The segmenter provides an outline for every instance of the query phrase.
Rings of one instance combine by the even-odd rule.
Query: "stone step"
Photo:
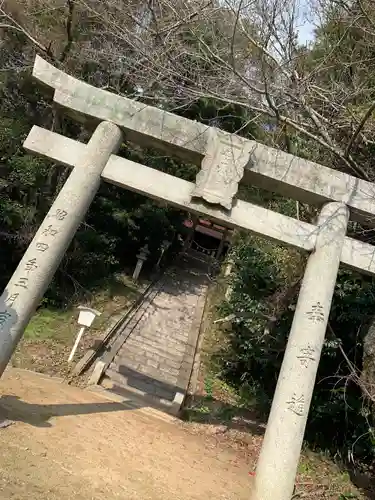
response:
[[[153,362],[149,364],[153,366],[160,363],[166,363],[169,367],[179,369],[183,360],[183,356],[173,357],[169,355],[164,353],[158,349],[153,347],[145,347],[140,344],[128,344],[126,343],[118,353],[115,358],[127,359],[133,361],[142,362],[143,360]]]
[[[162,287],[154,294],[150,294],[150,300],[138,310],[123,329],[109,366],[106,370],[102,385],[131,399],[137,398],[147,406],[158,406],[173,414],[180,407],[186,392],[194,359],[197,338],[195,334],[199,329],[197,322],[197,314],[202,312],[202,299],[204,300],[207,287],[207,276],[200,264],[196,265],[190,257],[185,257],[177,266],[165,275]]]
[[[133,389],[118,383],[114,383],[111,379],[105,377],[101,385],[104,390],[108,390],[112,393],[121,398],[126,404],[130,403],[132,408],[140,408],[149,407],[161,410],[174,416],[178,416],[184,399],[183,395],[180,393],[176,393],[173,400],[168,400],[133,390]]]
[[[125,370],[121,373],[114,369],[110,368],[106,371],[106,378],[111,381],[113,385],[117,385],[141,397],[147,396],[154,399],[164,400],[169,402],[173,401],[176,391],[176,387],[172,385],[164,384],[143,374],[130,370]]]
[[[184,267],[191,269],[195,268],[196,269],[202,270],[206,271],[207,267],[215,263],[216,259],[212,256],[203,253],[189,247],[182,256],[182,260]]]
[[[138,341],[141,339],[143,339],[150,344],[156,343],[160,345],[164,345],[168,348],[163,349],[170,353],[177,352],[184,352],[185,348],[188,344],[189,337],[186,335],[182,341],[181,338],[173,338],[173,336],[168,336],[164,335],[160,336],[155,336],[155,332],[142,331],[144,332],[136,332],[127,339],[133,341]]]
[[[147,357],[134,354],[135,355],[119,356],[121,355],[116,356],[112,363],[112,366],[128,368],[139,372],[140,373],[148,373],[156,379],[166,380],[165,379],[171,380],[171,377],[177,377],[182,373],[186,374],[187,371],[191,370],[192,362],[193,358],[184,359],[177,365],[168,360],[158,361],[152,358],[147,358]]]
[[[119,354],[128,352],[129,351],[139,350],[139,352],[149,352],[159,356],[162,359],[171,359],[177,362],[182,358],[187,348],[186,344],[168,342],[168,343],[155,341],[144,335],[140,335],[132,338],[125,342],[119,351]]]
[[[123,325],[123,326],[120,331],[121,334],[126,332],[130,333],[134,330],[138,328],[139,326],[147,321],[147,308],[145,307],[141,307],[127,323]]]
[[[116,335],[108,345],[108,348],[114,345],[121,340],[131,336],[133,333],[138,331],[138,329],[142,329],[147,318],[145,318],[145,309],[147,309],[152,302],[154,295],[152,295],[152,298],[148,296],[144,299],[145,301],[139,306],[137,310],[132,312],[123,325],[121,325],[116,333]]]
[[[176,327],[172,329],[167,329],[164,327],[156,326],[149,324],[143,326],[143,328],[134,330],[130,337],[127,339],[133,339],[142,336],[148,338],[152,341],[161,342],[169,342],[174,345],[175,344],[181,343],[185,344],[188,339],[188,328],[181,327],[178,332]],[[191,328],[191,322],[189,326]]]
[[[174,368],[170,368],[162,364],[162,365],[156,368],[149,363],[147,363],[147,360],[143,360],[143,362],[132,361],[126,358],[116,357],[113,363],[111,363],[110,368],[114,369],[120,373],[126,369],[130,369],[147,376],[157,381],[173,385],[176,383],[179,374],[179,370]]]

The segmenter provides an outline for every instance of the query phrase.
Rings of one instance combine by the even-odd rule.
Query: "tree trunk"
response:
[[[363,344],[363,368],[361,376],[362,385],[362,389],[364,393],[364,396],[372,402],[373,408],[375,411],[375,317],[373,317],[370,323],[367,331],[364,337]]]

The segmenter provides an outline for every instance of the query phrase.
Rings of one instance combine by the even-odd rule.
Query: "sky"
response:
[[[306,21],[305,21],[303,25],[299,27],[298,34],[298,38],[300,43],[303,44],[310,42],[314,39],[314,26],[313,24]]]
[[[314,19],[310,18],[315,17],[312,13],[311,9],[309,5],[309,0],[299,0],[300,21],[300,25],[298,30],[299,32],[299,39],[300,43],[304,44],[313,41],[314,37]]]

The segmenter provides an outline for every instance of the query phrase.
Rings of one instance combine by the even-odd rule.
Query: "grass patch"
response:
[[[102,288],[88,300],[85,301],[81,304],[96,309],[102,313],[101,316],[95,319],[93,324],[88,331],[95,334],[103,329],[112,315],[125,311],[140,293],[140,288],[125,275],[117,275],[102,283]],[[49,339],[54,339],[60,342],[69,342],[76,334],[79,328],[77,321],[79,312],[77,308],[79,304],[77,303],[75,307],[72,307],[67,310],[54,309],[46,307],[38,310],[33,317],[26,329],[24,338],[31,341],[43,341]]]
[[[95,294],[90,294],[87,299],[66,310],[44,307],[40,308],[34,315],[26,329],[24,336],[12,360],[13,366],[29,369],[53,375],[66,375],[70,369],[67,363],[67,359],[79,329],[77,321],[79,312],[76,306],[85,305],[101,312],[101,316],[95,319],[92,327],[86,330],[76,354],[75,361],[79,359],[104,333],[112,316],[119,316],[125,313],[141,292],[143,287],[136,284],[126,275],[115,275],[101,284],[101,288],[97,289]]]
[[[24,337],[26,340],[35,341],[42,341],[50,338],[54,338],[60,341],[67,341],[71,339],[74,322],[74,311],[67,311],[51,310],[47,308],[42,308],[33,317],[26,329]]]
[[[330,498],[339,500],[350,499],[364,499],[363,495],[358,491],[352,483],[348,472],[344,471],[325,454],[312,452],[306,449],[302,453],[298,469],[296,481],[296,492],[302,492],[308,498],[312,497],[321,498]]]

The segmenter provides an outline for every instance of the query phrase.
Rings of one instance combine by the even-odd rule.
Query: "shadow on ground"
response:
[[[189,422],[194,422],[202,424],[224,426],[228,429],[231,429],[256,435],[263,435],[265,431],[266,423],[255,411],[250,410],[222,402],[210,397],[204,396],[194,396],[187,399],[181,414],[181,418]]]
[[[106,283],[110,300],[117,296],[127,297],[132,296],[136,298],[142,294],[138,286],[134,284],[130,281],[127,283],[121,282],[117,278],[101,283],[102,288]]]
[[[23,422],[36,427],[52,427],[52,423],[48,421],[54,417],[91,414],[108,412],[123,411],[129,408],[120,403],[114,402],[95,403],[73,404],[34,404],[25,402],[13,395],[5,395],[0,397],[0,419],[4,420],[17,421]]]
[[[371,500],[375,500],[375,478],[374,471],[361,472],[356,470],[353,468],[348,471],[352,482],[365,496],[366,499]]]

